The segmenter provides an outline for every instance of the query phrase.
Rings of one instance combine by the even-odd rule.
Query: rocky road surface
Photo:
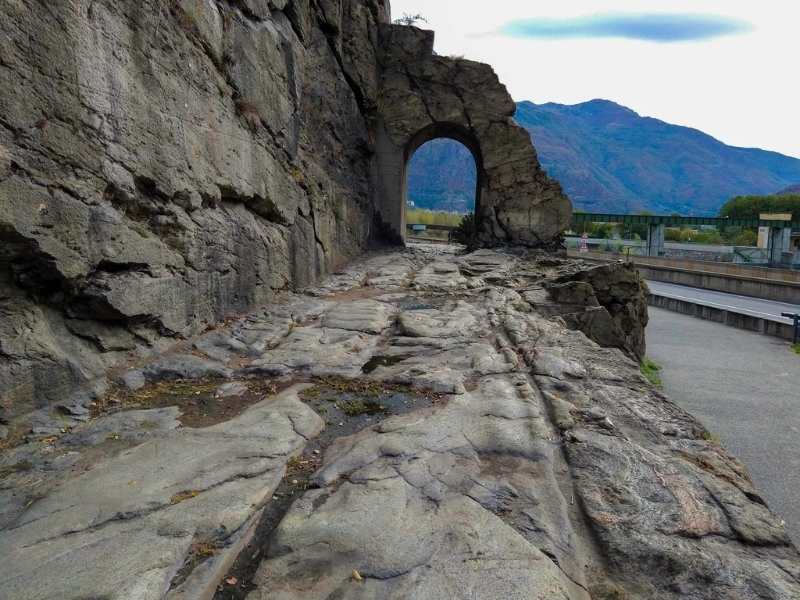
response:
[[[642,378],[637,363],[619,349],[601,347],[554,312],[547,284],[576,269],[575,261],[534,254],[523,256],[486,250],[459,257],[450,248],[420,246],[369,256],[316,287],[176,347],[172,353],[117,374],[117,384],[59,430],[4,449],[0,465],[0,598],[17,600],[246,598],[250,600],[381,599],[793,599],[800,598],[800,559],[780,520],[770,513],[742,466],[695,420]]]

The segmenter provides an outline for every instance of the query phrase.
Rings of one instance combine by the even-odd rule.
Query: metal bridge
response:
[[[574,212],[572,221],[573,225],[589,223],[620,223],[632,225],[701,226],[706,225],[720,227],[726,227],[733,226],[746,228],[773,227],[783,228],[788,227],[800,229],[800,221],[791,222],[783,220],[751,219],[734,219],[722,217],[707,217],[668,215],[639,215],[592,213]]]
[[[755,218],[751,219],[736,219],[721,217],[686,216],[674,215],[640,215],[574,212],[572,220],[572,227],[590,223],[619,223],[629,225],[647,225],[647,233],[645,251],[645,256],[663,256],[665,252],[665,231],[667,226],[702,226],[756,228],[768,228],[767,246],[770,264],[779,264],[783,253],[790,251],[792,233],[793,229],[800,230],[800,221],[789,221],[782,219]],[[407,224],[407,230],[412,234],[427,231],[452,231],[456,227],[443,225]]]
[[[620,223],[630,225],[647,225],[647,234],[645,250],[645,256],[663,256],[665,247],[665,231],[667,226],[702,226],[756,228],[767,228],[767,252],[770,264],[780,264],[784,252],[789,252],[791,248],[792,229],[800,229],[800,222],[777,218],[779,215],[761,215],[762,218],[744,219],[734,219],[722,217],[704,217],[669,215],[636,215],[589,213],[575,212],[572,221],[573,226],[590,223]],[[766,216],[776,216],[772,219]]]

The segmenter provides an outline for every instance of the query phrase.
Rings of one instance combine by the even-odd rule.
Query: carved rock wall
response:
[[[556,247],[571,212],[569,201],[540,168],[527,133],[512,122],[513,102],[488,65],[433,55],[433,33],[390,24],[387,0],[197,0],[126,2],[79,0],[42,4],[32,0],[13,0],[0,6],[0,313],[0,421],[55,403],[70,413],[74,394],[115,366],[274,300],[278,293],[306,286],[362,251],[371,239],[403,236],[405,164],[418,145],[441,135],[463,140],[478,158],[480,242]]]
[[[0,269],[0,392],[6,414],[65,399],[76,387],[132,353],[143,353],[165,336],[192,334],[227,317],[269,302],[278,291],[306,285],[363,250],[373,224],[372,154],[368,118],[377,102],[377,24],[388,20],[388,3],[383,0],[180,0],[175,2],[91,0],[48,2],[14,0],[0,4]]]
[[[405,170],[408,159],[421,144],[438,137],[454,138],[472,151],[478,168],[478,186],[476,204],[481,244],[486,245],[516,244],[541,248],[553,248],[561,245],[561,236],[571,220],[571,204],[559,185],[542,170],[528,133],[513,121],[515,103],[489,65],[458,58],[439,56],[433,53],[433,32],[395,25],[381,25],[382,71],[379,114],[381,121],[378,140],[379,188],[379,207],[384,219],[395,230],[402,234],[405,227],[403,211],[406,181]]]

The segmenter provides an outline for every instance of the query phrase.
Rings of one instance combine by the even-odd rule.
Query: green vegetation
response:
[[[335,406],[347,416],[352,417],[363,415],[373,415],[386,413],[387,409],[382,405],[377,402],[370,400],[352,399],[354,400],[344,400],[336,402]]]
[[[757,245],[757,234],[755,230],[732,226],[718,229],[713,227],[697,229],[685,227],[667,227],[665,233],[665,241],[714,245],[753,246]],[[646,225],[627,225],[611,223],[582,223],[574,230],[578,234],[588,233],[589,237],[594,239],[615,240],[620,246],[624,243],[620,240],[642,240],[647,238]]]
[[[708,430],[704,429],[700,434],[700,438],[708,442],[719,445],[721,444],[721,440],[718,435],[713,433]]]
[[[397,394],[410,394],[413,390],[419,394],[419,390],[414,390],[408,385],[390,383],[368,379],[349,379],[333,376],[317,378],[314,386],[306,389],[300,393],[300,399],[305,400],[317,400],[326,396],[330,401],[335,402],[341,395],[346,394],[364,396],[377,400],[382,396],[388,393]]]
[[[758,242],[758,235],[755,230],[747,229],[743,229],[734,235],[731,241],[734,246],[756,246]]]
[[[667,228],[665,232],[665,239],[669,241],[690,242],[708,244],[723,244],[723,237],[717,229],[699,230],[684,228]]]
[[[640,365],[641,372],[650,383],[657,387],[662,387],[662,381],[659,373],[662,369],[662,367],[650,359],[645,358]]]
[[[742,196],[733,198],[724,204],[720,210],[720,215],[734,219],[757,219],[761,213],[792,213],[794,221],[800,221],[800,193],[791,195],[769,196]]]
[[[420,13],[414,14],[407,13],[403,13],[403,16],[394,20],[393,23],[395,24],[409,26],[416,26],[422,23],[428,24],[428,20]]]
[[[474,213],[468,213],[462,218],[457,227],[452,233],[452,240],[465,246],[469,249],[477,248],[478,242],[478,230],[476,217]]]
[[[791,346],[793,351],[797,354],[800,355],[800,342],[798,343],[796,343]]]
[[[753,246],[757,244],[757,233],[755,230],[738,227],[727,227],[719,229],[714,228],[694,229],[686,227],[680,228],[667,228],[665,234],[665,239],[669,241],[716,245]]]
[[[603,223],[599,222],[587,223],[584,222],[579,224],[575,231],[580,235],[587,233],[590,238],[601,239],[613,239],[617,237],[636,240],[645,239],[647,235],[647,226],[642,224],[638,225],[613,223]],[[645,211],[635,214],[647,216],[653,213]],[[580,213],[585,211],[575,210],[574,213]]]
[[[456,227],[461,222],[463,215],[455,212],[435,211],[425,209],[411,208],[406,209],[406,222],[412,224],[437,225],[442,225]]]

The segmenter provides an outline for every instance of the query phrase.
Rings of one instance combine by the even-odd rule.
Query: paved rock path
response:
[[[536,254],[524,257],[486,250],[460,257],[447,248],[422,246],[368,257],[303,294],[289,295],[265,311],[215,330],[161,358],[119,374],[120,385],[95,405],[92,418],[55,435],[6,450],[0,461],[0,597],[17,600],[74,599],[246,598],[253,600],[356,598],[603,599],[795,599],[800,597],[800,557],[739,464],[715,443],[705,428],[642,379],[637,364],[618,349],[602,348],[555,316],[544,284],[575,268],[575,262]]]

